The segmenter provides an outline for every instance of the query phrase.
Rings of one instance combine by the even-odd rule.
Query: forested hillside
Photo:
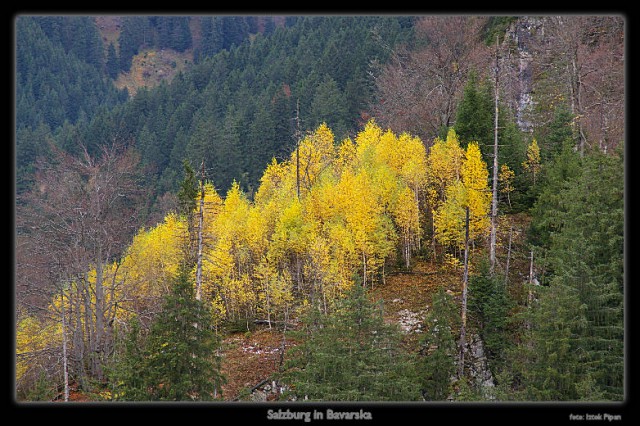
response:
[[[18,401],[238,401],[624,401],[625,395],[624,165],[625,19],[617,16],[450,16],[199,16],[19,17],[15,20],[16,72],[15,396]]]

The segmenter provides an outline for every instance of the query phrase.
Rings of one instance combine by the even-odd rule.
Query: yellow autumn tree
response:
[[[408,186],[413,190],[416,195],[425,189],[427,182],[427,170],[428,170],[426,149],[424,144],[419,138],[404,132],[396,139],[396,146],[395,148],[398,153],[400,160],[395,167],[398,167],[397,172]]]
[[[268,256],[265,256],[255,268],[253,276],[257,283],[260,291],[259,296],[260,307],[258,312],[265,315],[268,326],[271,328],[273,323],[279,321],[288,322],[289,313],[292,308],[294,299],[293,292],[293,282],[290,275],[287,271],[278,270]]]
[[[481,152],[477,142],[470,142],[467,147],[464,160],[461,167],[461,173],[462,181],[467,191],[467,202],[470,212],[470,239],[475,240],[487,234],[489,230],[490,224],[489,214],[491,203],[491,192],[488,185],[488,171],[486,163],[483,161]]]
[[[260,184],[254,198],[255,205],[264,205],[276,202],[281,202],[295,195],[296,191],[295,153],[290,161],[277,162],[275,158],[268,164],[260,180]]]
[[[341,175],[344,170],[351,169],[356,166],[357,154],[356,146],[353,141],[349,138],[345,138],[338,147],[337,152],[337,158],[335,162],[334,172],[336,176]]]
[[[177,272],[178,267],[184,256],[184,243],[188,235],[187,224],[174,213],[170,213],[165,217],[163,222],[152,228],[140,230],[134,237],[123,257],[118,270],[117,280],[122,283],[123,300],[120,304],[124,311],[140,314],[157,311],[162,301],[163,296],[168,292],[167,284]]]
[[[16,328],[16,356],[15,373],[16,387],[21,388],[21,383],[35,383],[41,376],[50,377],[53,373],[49,360],[59,358],[58,354],[62,351],[62,322],[57,320],[60,315],[51,311],[53,315],[40,318],[19,309],[17,313]]]
[[[413,249],[417,246],[421,232],[419,218],[419,211],[415,193],[408,185],[400,193],[397,199],[393,213],[394,219],[400,232],[402,240],[402,251],[406,269],[410,267],[411,254]]]
[[[426,148],[420,139],[405,132],[397,136],[390,130],[383,131],[374,120],[370,120],[362,131],[356,136],[357,148],[357,170],[365,173],[369,176],[372,190],[378,203],[382,208],[381,214],[394,223],[398,234],[402,235],[403,256],[406,264],[412,249],[419,249],[421,232],[420,226],[421,216],[419,204],[420,196],[425,190],[427,186],[427,161]],[[413,201],[407,198],[407,186],[413,194]]]
[[[422,231],[420,223],[421,219],[420,199],[427,187],[427,157],[425,145],[419,138],[404,132],[396,138],[396,150],[399,154],[400,161],[395,165],[399,178],[397,191],[394,198],[396,205],[393,210],[394,219],[403,239],[403,254],[406,266],[409,267],[410,263],[411,251],[420,249]]]
[[[447,185],[445,195],[446,199],[434,213],[435,237],[438,242],[446,246],[452,246],[455,248],[460,248],[464,242],[465,234],[465,228],[466,208],[468,204],[467,196],[468,192],[461,180],[456,180],[452,183]]]
[[[527,152],[526,154],[527,158],[522,164],[525,170],[531,173],[534,186],[536,182],[536,177],[539,172],[541,168],[541,160],[539,147],[535,138],[534,138],[527,148]]]
[[[301,191],[309,191],[323,171],[332,165],[335,157],[334,137],[333,133],[326,123],[322,123],[315,131],[305,136],[299,145],[299,159],[296,158],[297,154],[295,149],[291,156],[291,163],[299,168],[296,176],[299,175]]]
[[[346,227],[351,234],[359,257],[361,256],[363,285],[367,284],[383,265],[385,260],[393,251],[394,242],[396,237],[390,218],[384,214],[380,201],[376,196],[372,181],[366,171],[361,171],[357,175],[345,174],[339,183],[338,190],[342,197]]]
[[[461,166],[464,159],[464,149],[460,146],[458,138],[455,130],[450,129],[445,140],[438,138],[435,139],[427,157],[426,166],[427,175],[426,180],[428,200],[432,210],[437,209],[441,203],[445,201],[447,188],[449,184],[459,179]]]
[[[442,244],[459,248],[463,246],[465,239],[465,228],[466,208],[469,207],[469,235],[471,240],[478,239],[487,233],[490,225],[489,214],[491,195],[488,185],[488,172],[486,164],[482,159],[480,150],[476,142],[469,143],[460,168],[460,178],[453,181],[446,185],[445,200],[434,213],[435,237]]]
[[[283,207],[280,215],[277,220],[270,245],[269,254],[269,258],[277,263],[281,270],[289,269],[292,276],[297,285],[298,289],[302,291],[303,280],[302,273],[305,255],[309,241],[313,234],[309,221],[306,221],[303,215],[303,205],[296,197],[292,197],[287,205]]]
[[[360,164],[361,165],[366,167],[366,163],[376,161],[376,151],[375,147],[379,142],[383,132],[381,128],[376,123],[374,119],[370,119],[365,125],[363,130],[358,133],[355,139],[357,157]]]
[[[342,192],[339,182],[347,176],[351,176],[353,172],[350,167],[344,170],[339,178],[332,174],[325,174],[305,200],[305,206],[304,217],[307,224],[308,242],[304,267],[304,274],[310,286],[310,302],[315,303],[319,301],[326,311],[331,305],[331,300],[338,296],[352,284],[352,275],[359,262],[354,243],[354,239],[346,224],[346,209],[348,205],[349,193]]]
[[[246,226],[249,218],[250,204],[237,182],[233,182],[217,214],[210,220],[204,220],[210,224],[209,230],[204,234],[204,239],[207,243],[203,255],[202,275],[203,279],[203,293],[220,313],[224,312],[227,319],[237,320],[250,317],[254,309],[258,291],[252,286],[250,276],[252,272],[251,255],[249,247],[249,238]]]
[[[514,190],[513,182],[515,177],[515,173],[511,170],[507,164],[502,164],[500,168],[499,177],[500,193],[506,194],[509,207],[511,207],[510,195]]]

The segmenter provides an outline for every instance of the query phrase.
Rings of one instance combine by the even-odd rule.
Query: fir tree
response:
[[[173,401],[212,400],[221,395],[221,385],[226,381],[220,370],[220,357],[216,353],[220,345],[220,341],[212,326],[212,317],[204,303],[195,299],[194,286],[187,269],[181,266],[170,293],[166,296],[163,308],[151,325],[149,334],[145,339],[134,324],[127,340],[125,354],[113,377],[116,389],[114,399],[139,401],[148,400]]]
[[[478,82],[478,77],[476,72],[470,72],[468,81],[464,89],[463,98],[460,103],[457,110],[456,122],[454,128],[464,146],[471,141],[475,141],[479,143],[483,153],[491,152],[491,148],[493,139],[493,123],[494,111],[492,90],[488,81]]]
[[[534,223],[544,223],[550,232],[541,240],[547,277],[537,291],[537,297],[525,321],[529,327],[519,348],[521,353],[513,357],[514,374],[526,390],[526,399],[550,401],[561,400],[623,400],[624,369],[623,270],[624,237],[623,158],[621,152],[614,155],[592,153],[574,162],[557,162],[547,178],[565,175],[569,179],[561,184],[549,179],[547,185],[558,188],[551,204],[546,197],[547,208],[534,210]],[[577,153],[565,151],[559,158],[578,157]],[[567,163],[575,166],[571,174],[559,173],[567,170]],[[542,206],[542,196],[537,207]]]
[[[381,310],[368,297],[364,288],[356,282],[345,298],[341,300],[334,313],[327,315],[321,314],[318,309],[312,308],[305,321],[307,332],[304,343],[296,348],[298,355],[293,361],[293,368],[289,374],[296,395],[300,398],[327,401],[396,401],[417,400],[420,395],[413,362],[401,349],[399,331],[384,322]]]
[[[597,152],[585,156],[580,176],[561,194],[563,210],[558,217],[561,224],[561,231],[551,235],[551,244],[548,257],[554,271],[556,280],[576,291],[581,304],[585,309],[586,326],[580,335],[580,352],[584,354],[582,361],[583,377],[591,376],[597,388],[606,399],[623,400],[624,357],[623,352],[624,333],[623,306],[624,210],[624,172],[622,151],[614,155],[607,155]]]
[[[489,265],[484,261],[480,266],[479,272],[471,277],[469,288],[469,306],[477,320],[491,368],[501,364],[508,341],[507,330],[509,319],[510,300],[503,281],[496,276],[492,276],[489,272]]]
[[[188,218],[192,215],[196,206],[196,198],[198,195],[198,183],[195,171],[188,160],[184,159],[183,161],[184,173],[184,177],[181,183],[178,195],[179,213]]]
[[[452,392],[451,384],[456,372],[456,365],[457,351],[453,328],[459,320],[455,305],[441,286],[433,298],[432,308],[426,320],[429,328],[422,341],[422,352],[426,355],[421,365],[422,393],[425,400],[445,400]]]
[[[130,328],[124,337],[124,347],[121,354],[117,352],[116,362],[107,368],[109,379],[111,383],[112,400],[127,401],[144,401],[148,399],[148,395],[144,375],[140,374],[144,366],[145,359],[144,352],[144,337],[141,333],[140,321],[135,316],[129,323]]]
[[[209,311],[204,303],[195,299],[195,293],[193,283],[186,268],[181,268],[173,286],[172,291],[166,298],[164,307],[152,325],[147,345],[147,355],[145,372],[150,388],[150,400],[213,400],[221,390],[220,386],[225,381],[220,372],[220,359],[216,352],[220,345],[220,341],[213,328]]]
[[[113,43],[110,43],[108,47],[107,57],[106,62],[106,70],[107,74],[110,78],[115,80],[119,73],[120,68],[119,67],[119,60]]]
[[[524,378],[526,399],[536,401],[569,401],[578,399],[576,384],[582,377],[580,369],[581,355],[579,338],[586,326],[583,306],[580,301],[576,290],[557,280],[548,287],[538,288],[537,299],[527,318],[531,328],[520,347],[526,361],[522,364],[520,373]]]

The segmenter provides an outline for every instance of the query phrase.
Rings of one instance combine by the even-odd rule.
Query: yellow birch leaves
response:
[[[463,242],[465,209],[469,207],[471,215],[470,231],[473,239],[483,235],[488,228],[489,191],[487,185],[487,168],[476,143],[469,144],[466,150],[460,147],[456,134],[452,129],[445,140],[436,139],[428,154],[421,140],[406,133],[397,135],[370,120],[354,139],[347,138],[337,144],[326,123],[304,137],[286,160],[279,162],[274,159],[266,168],[253,200],[249,199],[235,182],[224,198],[220,197],[211,183],[206,183],[203,221],[202,298],[211,305],[215,323],[226,320],[245,321],[252,319],[283,320],[296,304],[314,303],[326,310],[353,284],[356,274],[364,286],[374,285],[384,273],[384,265],[400,252],[405,266],[410,268],[412,255],[420,246],[424,208],[433,213],[435,237],[441,244],[456,246]],[[160,225],[139,231],[120,263],[118,278],[130,311],[150,310],[161,294],[168,290],[164,287],[184,256],[188,232],[186,220],[170,213]]]
[[[478,144],[474,142],[469,143],[466,150],[461,148],[454,130],[450,130],[445,141],[437,139],[432,147],[428,160],[430,166],[429,173],[429,192],[433,213],[435,238],[442,244],[455,247],[463,247],[465,236],[465,209],[469,207],[470,217],[469,233],[472,240],[485,235],[488,231],[490,226],[489,213],[491,198],[491,193],[488,186],[488,172],[487,167],[482,158]]]
[[[541,160],[539,147],[535,138],[527,148],[527,158],[522,164],[525,170],[529,171],[532,175],[533,181],[534,186],[536,182],[536,176],[539,172],[541,168]]]

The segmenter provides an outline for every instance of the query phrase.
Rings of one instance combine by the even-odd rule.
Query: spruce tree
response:
[[[120,68],[119,67],[119,60],[114,46],[112,42],[111,42],[108,47],[106,63],[106,70],[107,74],[110,78],[115,80],[119,73]]]
[[[622,151],[613,155],[607,155],[597,152],[585,156],[580,176],[561,194],[563,210],[558,216],[561,226],[560,232],[551,235],[551,242],[548,257],[558,281],[576,291],[581,304],[585,309],[586,326],[580,335],[580,352],[584,354],[582,361],[583,377],[592,377],[597,388],[606,399],[623,400],[624,356],[623,351],[624,333],[623,302],[624,214],[624,172]]]
[[[480,143],[482,153],[488,153],[492,151],[493,131],[493,119],[494,115],[493,98],[490,82],[486,81],[479,82],[476,71],[470,72],[468,81],[464,89],[463,98],[458,106],[456,120],[454,128],[464,146],[468,143],[474,141]]]
[[[115,362],[108,366],[107,372],[111,385],[110,387],[112,399],[118,401],[144,401],[150,399],[147,392],[145,376],[142,373],[145,361],[144,348],[144,341],[145,337],[142,333],[139,319],[135,316],[128,324],[129,328],[123,339],[123,348],[117,347]],[[116,336],[116,341],[121,340]]]
[[[419,399],[420,395],[414,364],[408,354],[404,353],[400,341],[401,336],[398,329],[384,322],[381,309],[369,299],[365,289],[360,284],[355,284],[344,299],[340,300],[334,312],[328,315],[321,314],[318,309],[312,308],[305,320],[307,333],[302,344],[296,348],[297,355],[293,360],[287,378],[293,385],[293,392],[300,398],[324,401],[403,401]]]
[[[469,287],[469,302],[470,310],[477,322],[482,339],[487,352],[490,367],[498,367],[503,360],[504,352],[510,341],[507,332],[509,321],[510,300],[504,283],[501,277],[493,276],[489,273],[489,266],[487,262],[483,262],[480,266],[478,273],[472,275]]]
[[[220,392],[224,378],[220,372],[220,357],[215,353],[220,345],[220,341],[214,330],[209,310],[203,302],[196,300],[194,286],[187,269],[183,267],[179,272],[171,292],[165,299],[164,307],[152,325],[147,345],[147,355],[145,372],[148,379],[151,400],[213,400]]]
[[[525,322],[528,326],[518,352],[512,352],[513,377],[519,381],[527,399],[550,401],[587,400],[622,400],[624,396],[624,328],[623,308],[624,206],[624,172],[622,151],[614,154],[589,153],[582,159],[575,160],[579,154],[565,151],[559,158],[574,157],[574,162],[557,161],[547,177],[548,188],[557,187],[555,196],[545,199],[546,208],[542,209],[542,196],[534,213],[534,223],[546,225],[531,228],[540,235],[542,230],[548,232],[540,241],[546,277],[538,288]],[[568,180],[561,183],[548,179],[557,176],[566,176]],[[572,173],[565,174],[568,164],[572,164]]]
[[[445,399],[452,393],[452,378],[456,373],[457,348],[453,328],[460,319],[455,305],[452,299],[441,286],[433,298],[432,308],[425,322],[429,327],[421,343],[422,347],[421,352],[425,355],[424,360],[421,364],[420,375],[422,382],[421,390],[424,399],[436,401]]]
[[[195,299],[195,291],[189,272],[185,267],[181,267],[161,311],[151,324],[148,336],[141,335],[135,322],[128,337],[124,354],[113,375],[114,399],[132,401],[209,401],[221,396],[221,385],[226,381],[220,370],[221,359],[217,353],[220,345],[220,340],[213,328],[210,312],[204,303]]]
[[[523,377],[525,399],[531,401],[569,401],[578,399],[576,384],[581,378],[580,363],[582,359],[580,351],[580,336],[586,326],[583,306],[580,303],[577,291],[559,281],[554,280],[550,286],[538,288],[536,300],[526,316],[531,329],[525,333],[522,343],[519,347],[521,362],[515,364],[517,377]]]

